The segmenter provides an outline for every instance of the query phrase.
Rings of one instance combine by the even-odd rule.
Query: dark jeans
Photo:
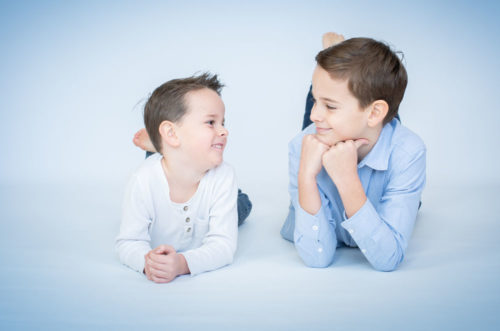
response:
[[[239,188],[238,191],[237,203],[238,221],[238,225],[241,225],[246,219],[249,215],[251,211],[252,207],[252,204],[247,194],[243,193]],[[154,153],[148,152],[146,152],[146,158],[153,154]]]

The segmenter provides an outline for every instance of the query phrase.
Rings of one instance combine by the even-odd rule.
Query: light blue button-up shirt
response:
[[[291,198],[290,212],[281,231],[283,237],[294,242],[297,250],[306,265],[313,267],[326,267],[332,263],[336,247],[344,244],[351,247],[358,247],[374,268],[383,271],[392,271],[402,262],[414,225],[426,176],[426,149],[422,140],[414,133],[400,124],[397,118],[385,125],[374,147],[358,165],[358,174],[367,197],[366,203],[350,218],[346,217],[343,204],[336,187],[323,167],[316,179],[321,199],[321,208],[314,216],[302,209],[298,201],[298,174],[303,136],[316,132],[315,124],[311,124],[292,140],[289,145],[289,191]]]

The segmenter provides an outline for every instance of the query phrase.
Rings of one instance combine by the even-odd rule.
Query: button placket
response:
[[[191,219],[188,213],[189,207],[190,206],[186,205],[182,207],[182,210],[184,214],[184,225],[185,233],[187,236],[191,236],[193,231],[193,228],[192,224]]]

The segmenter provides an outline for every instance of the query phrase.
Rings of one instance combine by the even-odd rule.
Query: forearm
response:
[[[121,262],[131,268],[141,273],[144,269],[144,256],[151,248],[148,242],[143,241],[121,240],[117,240],[115,245],[115,249],[118,255]]]
[[[190,274],[194,276],[200,273],[214,270],[232,263],[236,247],[236,242],[232,242],[215,240],[211,240],[198,248],[186,251],[181,254],[185,259],[187,268],[190,270]]]
[[[351,179],[336,183],[336,185],[344,207],[346,215],[349,218],[353,216],[357,212],[358,212],[365,203],[367,199],[366,195],[361,182],[358,175],[354,174]]]
[[[320,209],[314,214],[312,214],[301,207],[297,197],[298,191],[292,192],[292,202],[294,205],[294,216],[295,224],[293,236],[293,241],[298,252],[305,264],[311,267],[325,267],[331,264],[337,245],[337,241],[335,231],[335,223],[330,221],[328,215],[331,215],[330,204],[325,198],[321,198],[323,194],[319,193],[320,201]]]
[[[320,210],[321,206],[321,200],[315,176],[307,175],[299,171],[298,182],[298,197],[299,203],[303,210],[307,212],[312,215],[314,215]]]
[[[401,219],[398,230],[395,224],[388,226],[389,220],[378,213],[375,209],[371,202],[368,199],[359,211],[355,214],[340,224],[350,235],[370,263],[376,270],[385,271],[390,271],[396,269],[403,259],[407,245],[408,237],[404,235],[399,231],[405,231],[400,227],[412,227],[413,221],[404,213],[393,209],[391,212],[392,215],[396,214]],[[406,218],[409,221],[405,222]]]

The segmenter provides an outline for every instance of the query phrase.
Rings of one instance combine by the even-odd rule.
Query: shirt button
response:
[[[320,246],[317,251],[320,253],[322,253],[323,250]]]
[[[184,206],[183,209],[185,211],[189,210],[188,209],[188,206]]]
[[[188,216],[185,221],[187,223],[191,222],[190,221],[190,219]]]
[[[362,253],[364,254],[368,251],[366,249],[361,249]]]
[[[186,233],[187,231],[188,233],[191,231],[191,227],[189,227],[186,229]]]
[[[351,235],[355,232],[354,231],[353,229],[349,229],[348,231]]]
[[[318,226],[316,225],[315,225],[311,228],[315,231],[319,230],[318,229]]]

